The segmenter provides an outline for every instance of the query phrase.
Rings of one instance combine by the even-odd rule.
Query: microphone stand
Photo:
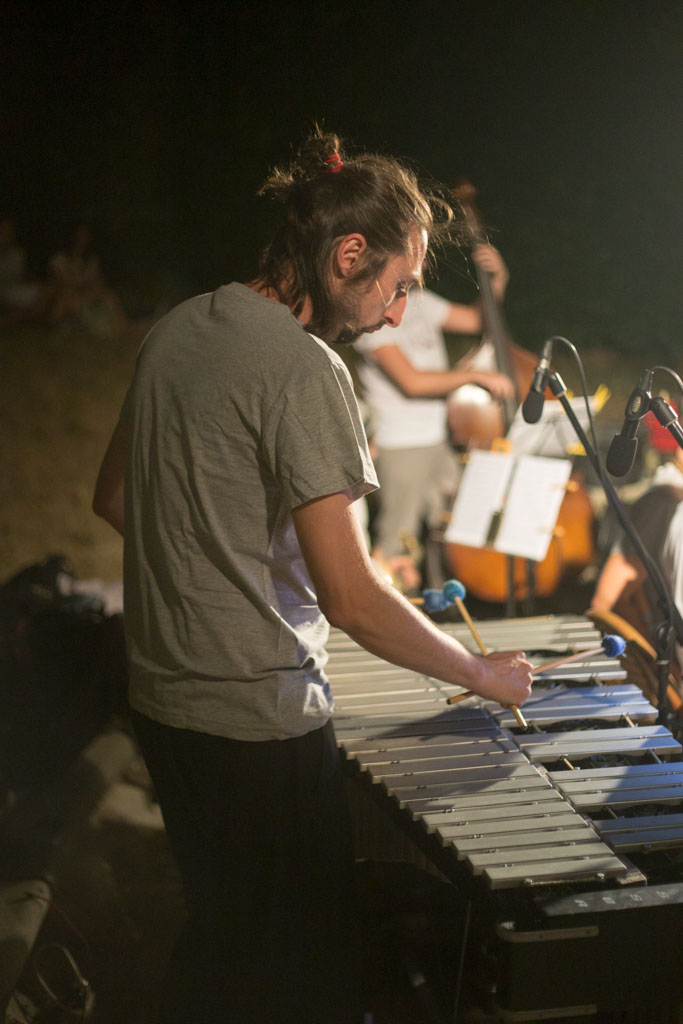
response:
[[[624,508],[610,481],[604,474],[595,452],[592,448],[584,430],[577,418],[566,395],[566,386],[558,373],[554,372],[548,376],[548,384],[552,393],[561,403],[599,479],[607,497],[622,527],[629,537],[658,595],[658,602],[665,619],[656,629],[656,641],[658,688],[659,722],[666,725],[674,717],[666,695],[675,637],[683,644],[683,620],[672,600],[658,566],[644,546],[639,536],[627,516]]]

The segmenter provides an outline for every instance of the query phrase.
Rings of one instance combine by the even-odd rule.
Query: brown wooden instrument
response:
[[[449,571],[461,581],[469,593],[480,599],[495,602],[525,600],[530,596],[545,597],[552,594],[567,571],[578,571],[590,563],[594,555],[593,510],[579,475],[574,475],[560,510],[555,533],[545,559],[531,566],[525,559],[514,558],[511,565],[507,556],[496,551],[447,543],[445,557]],[[490,340],[495,359],[492,369],[507,375],[515,384],[515,397],[508,400],[498,400],[478,389],[476,401],[471,398],[471,389],[465,389],[461,398],[456,391],[449,401],[448,421],[451,438],[456,447],[489,448],[508,431],[521,397],[528,392],[537,360],[535,355],[512,342],[505,327],[501,309],[493,291],[490,273],[477,269],[486,339]],[[469,182],[463,182],[453,191],[473,246],[487,242],[479,213],[474,205],[475,189]],[[459,366],[471,364],[480,350],[480,345],[464,357]],[[546,398],[554,398],[547,390]]]
[[[509,338],[500,305],[493,291],[491,275],[477,266],[476,270],[482,309],[484,328],[482,339],[490,342],[495,357],[490,369],[505,374],[513,383],[515,391],[514,397],[498,400],[484,392],[473,398],[471,388],[456,390],[449,401],[449,428],[454,443],[468,447],[489,448],[496,439],[504,437],[512,421],[521,398],[528,390],[536,364],[535,355],[515,344]],[[460,209],[472,247],[488,243],[479,212],[474,203],[476,191],[470,182],[462,182],[452,192]],[[471,366],[481,348],[481,344],[464,356],[458,365],[462,368]]]

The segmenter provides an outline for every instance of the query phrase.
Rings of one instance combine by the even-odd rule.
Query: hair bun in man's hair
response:
[[[338,172],[343,165],[340,140],[338,136],[332,133],[325,133],[317,127],[315,132],[301,145],[293,171],[294,177],[299,180],[314,178],[321,173],[329,174]]]
[[[343,166],[343,161],[340,156],[339,153],[335,152],[325,159],[324,165],[321,169],[321,173],[332,174],[337,173]]]

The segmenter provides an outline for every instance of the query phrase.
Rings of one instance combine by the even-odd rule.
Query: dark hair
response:
[[[328,321],[331,307],[328,283],[330,259],[337,243],[348,234],[357,232],[363,235],[368,245],[367,256],[354,278],[358,282],[378,276],[391,258],[407,251],[414,229],[425,230],[429,239],[428,259],[433,256],[434,247],[446,240],[453,217],[450,206],[438,193],[438,189],[421,186],[414,172],[392,158],[366,152],[349,158],[343,150],[339,138],[316,127],[288,168],[274,168],[258,194],[272,197],[284,204],[285,218],[260,260],[260,277],[264,285],[272,289],[298,316],[308,295],[312,303],[313,313],[308,325],[317,334]]]

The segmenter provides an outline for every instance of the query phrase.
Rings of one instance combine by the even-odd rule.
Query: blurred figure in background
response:
[[[655,470],[650,488],[628,509],[629,517],[645,548],[657,565],[679,611],[683,615],[683,452],[677,446],[673,458]],[[656,647],[655,631],[661,620],[656,592],[650,582],[645,568],[627,536],[621,536],[612,547],[603,566],[593,598],[592,609],[598,613],[612,611],[623,618]],[[683,645],[676,644],[676,657],[679,671],[683,663]]]
[[[504,375],[470,366],[466,369],[450,368],[443,331],[477,336],[483,329],[481,305],[451,302],[428,290],[415,288],[409,292],[403,322],[397,327],[385,326],[371,334],[364,334],[354,345],[359,357],[357,368],[363,399],[371,411],[375,425],[376,465],[380,486],[379,507],[372,525],[373,555],[380,563],[409,553],[417,547],[424,526],[438,529],[446,504],[454,498],[460,471],[455,452],[448,437],[447,398],[452,391],[466,384],[480,385],[496,397],[510,397],[513,393],[513,383]],[[510,275],[499,251],[490,245],[479,245],[473,252],[474,261],[491,274],[494,294],[501,301]]]
[[[2,219],[0,223],[0,319],[6,323],[17,323],[39,316],[45,300],[45,288],[39,281],[31,280],[27,275],[27,261],[25,248],[18,242],[15,224],[11,219]]]
[[[119,333],[127,327],[127,317],[118,295],[105,283],[98,258],[90,249],[91,233],[88,224],[78,224],[64,247],[56,252],[47,263],[50,293],[48,316],[49,323],[65,325],[77,323],[102,336]]]

